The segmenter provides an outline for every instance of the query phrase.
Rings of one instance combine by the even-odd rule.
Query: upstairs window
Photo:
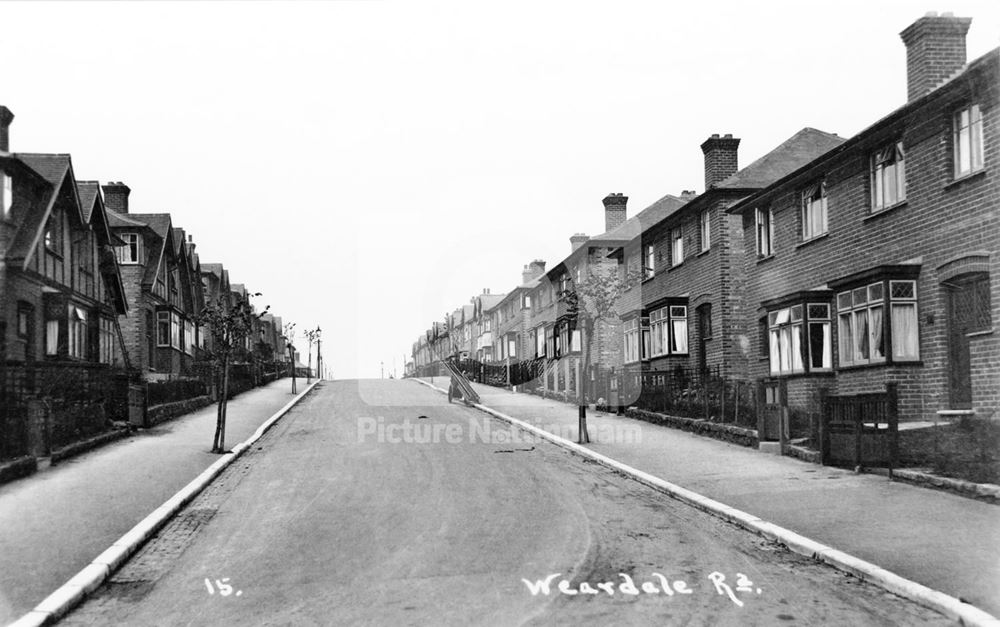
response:
[[[138,233],[123,233],[118,236],[125,243],[115,248],[117,258],[119,264],[135,264],[140,263],[141,239]]]
[[[62,227],[61,216],[54,214],[50,216],[47,222],[44,234],[44,244],[47,249],[58,254],[62,255]]]
[[[674,305],[652,311],[649,317],[651,336],[651,355],[656,356],[674,354],[688,354],[688,332],[687,307]]]
[[[983,123],[979,105],[972,105],[956,113],[953,121],[955,175],[956,179],[983,169]]]
[[[651,244],[647,244],[645,248],[645,255],[644,278],[652,278],[655,274],[655,247]]]
[[[684,255],[683,230],[679,227],[671,230],[671,264],[675,266],[683,263]]]
[[[905,166],[903,146],[902,142],[895,142],[874,153],[871,158],[872,196],[872,211],[875,212],[902,202],[906,197]]]
[[[12,206],[13,196],[13,191],[12,178],[4,172],[0,170],[0,215],[5,220],[10,218],[10,211]]]
[[[704,210],[700,215],[700,250],[703,252],[709,250],[711,245],[711,215],[710,210]]]
[[[802,195],[802,239],[806,241],[820,236],[827,233],[827,198],[825,181],[817,183],[804,191]]]
[[[758,257],[770,257],[773,253],[773,212],[771,208],[757,208],[755,213],[756,249]]]

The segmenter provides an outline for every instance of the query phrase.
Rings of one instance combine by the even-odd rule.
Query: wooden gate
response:
[[[856,469],[866,466],[888,467],[891,475],[898,456],[898,416],[896,383],[888,383],[886,392],[867,393],[853,395],[831,396],[821,391],[821,401],[823,412],[820,428],[821,460],[824,465],[835,465],[851,467]]]

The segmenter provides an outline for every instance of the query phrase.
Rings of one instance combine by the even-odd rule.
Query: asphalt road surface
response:
[[[553,624],[768,625],[777,624],[886,625],[949,624],[943,617],[856,579],[806,559],[548,443],[519,440],[506,424],[458,404],[412,381],[327,382],[292,411],[63,623],[73,625]]]

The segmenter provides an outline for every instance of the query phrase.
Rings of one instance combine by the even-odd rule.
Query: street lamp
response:
[[[317,377],[321,379],[323,378],[322,364],[321,347],[321,329],[318,324],[315,331],[316,335],[317,347]]]

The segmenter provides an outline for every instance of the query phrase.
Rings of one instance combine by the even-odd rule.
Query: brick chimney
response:
[[[966,64],[966,42],[965,37],[971,23],[971,18],[959,18],[950,13],[943,13],[939,16],[934,12],[930,12],[916,21],[899,34],[907,48],[907,67],[908,101],[912,101],[934,89]]]
[[[582,246],[585,242],[589,240],[589,236],[585,234],[581,233],[576,233],[570,237],[571,247],[571,252],[574,252]]]
[[[522,274],[522,284],[525,284],[544,274],[546,262],[541,260],[535,260],[524,266]]]
[[[683,190],[681,193],[680,198],[684,200],[690,200],[698,195],[696,191],[692,190]]]
[[[14,115],[6,106],[0,105],[0,151],[5,152],[9,152],[9,127],[14,118]]]
[[[705,182],[705,189],[710,189],[720,182],[738,171],[737,151],[740,142],[740,138],[735,138],[730,134],[720,137],[718,133],[713,135],[700,145],[704,154]]]
[[[605,208],[605,232],[610,231],[622,225],[627,219],[627,211],[626,207],[628,198],[621,193],[611,193],[602,200]]]
[[[122,214],[128,214],[128,200],[130,192],[130,188],[120,181],[118,182],[110,182],[102,186],[103,194],[104,192],[105,207],[109,210]]]

